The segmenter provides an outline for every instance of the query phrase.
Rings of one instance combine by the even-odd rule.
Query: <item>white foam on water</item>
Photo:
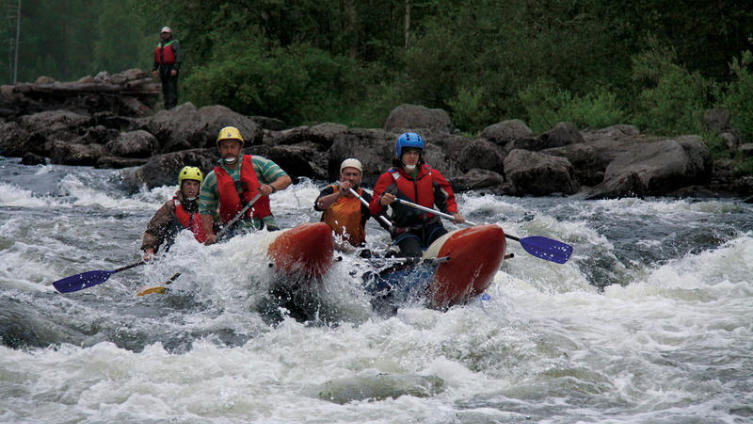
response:
[[[3,194],[0,197],[0,207],[42,208],[57,207],[65,207],[65,204],[50,196],[41,196],[35,195],[32,191],[21,188],[14,185],[0,182],[0,192]]]

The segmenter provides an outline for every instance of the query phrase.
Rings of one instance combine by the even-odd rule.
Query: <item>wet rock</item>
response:
[[[397,135],[382,130],[372,129],[351,128],[346,132],[336,136],[328,152],[327,168],[328,172],[328,180],[333,181],[339,179],[339,166],[344,159],[352,157],[359,159],[364,164],[363,177],[363,184],[368,185],[373,185],[381,174],[390,167],[394,153],[394,145]]]
[[[174,184],[177,182],[177,177],[178,173],[183,166],[195,166],[200,168],[205,175],[215,167],[219,159],[219,155],[216,148],[210,149],[194,149],[157,155],[150,158],[146,164],[137,168],[127,169],[121,172],[122,179],[125,185],[133,190],[137,190],[144,185],[150,188]]]
[[[285,145],[273,146],[267,154],[267,157],[272,160],[290,175],[294,180],[302,176],[317,179],[328,179],[328,173],[326,167],[327,159],[327,154],[320,151],[314,143],[301,143],[294,145]]]
[[[367,375],[334,379],[326,382],[318,388],[318,398],[339,404],[343,404],[353,401],[361,401],[365,400],[378,401],[390,398],[395,399],[401,396],[406,395],[417,397],[428,397],[433,396],[444,391],[444,382],[441,378],[434,376],[378,374],[371,376]]]
[[[542,153],[517,149],[510,152],[506,157],[504,161],[505,177],[511,185],[511,194],[522,195],[528,194],[537,196],[548,195],[556,193],[573,194],[579,190],[579,183],[573,178],[574,173],[573,167],[566,158],[553,156]]]
[[[668,193],[681,187],[691,185],[704,178],[707,173],[703,151],[703,147],[697,145],[696,141],[684,139],[679,141],[669,139],[660,141],[640,144],[631,147],[626,151],[615,158],[608,166],[605,172],[604,181],[595,187],[587,194],[587,198],[604,198],[626,196],[660,195]],[[690,156],[681,143],[689,144]]]
[[[142,119],[140,128],[154,135],[159,142],[158,152],[172,152],[189,149],[214,147],[220,129],[226,126],[234,126],[238,128],[245,140],[245,145],[259,144],[262,139],[262,130],[254,121],[223,106],[208,106],[198,109],[191,103],[186,103],[169,110],[163,110],[151,117]]]
[[[103,156],[98,158],[96,162],[95,167],[100,168],[117,169],[128,168],[145,165],[149,160],[146,158],[130,158],[111,156]]]
[[[514,119],[500,122],[487,127],[483,129],[480,135],[483,138],[499,146],[504,146],[510,142],[517,140],[531,137],[533,133],[529,127],[521,120]],[[515,147],[519,149],[523,147]]]
[[[312,126],[301,126],[277,132],[270,132],[264,142],[265,144],[274,145],[288,145],[306,142],[316,145],[318,149],[323,151],[329,149],[337,138],[348,132],[349,128],[344,125],[332,123],[323,123]]]
[[[31,134],[24,128],[15,122],[6,122],[4,123],[0,123],[0,155],[11,157],[19,157],[28,152],[29,148],[27,144]]]
[[[585,142],[584,138],[575,126],[575,125],[569,122],[560,122],[553,128],[539,137],[544,148],[549,148],[558,147]]]
[[[501,186],[504,182],[504,177],[496,172],[485,169],[472,169],[463,175],[455,178],[451,181],[453,188],[457,191],[464,191],[484,188]]]
[[[63,132],[71,132],[77,134],[79,128],[88,126],[91,122],[91,116],[66,110],[51,110],[24,116],[19,119],[19,123],[29,132],[46,135]]]
[[[106,153],[105,147],[98,144],[80,144],[57,140],[54,140],[46,143],[45,148],[52,163],[56,164],[92,166],[96,164],[98,159]]]
[[[391,111],[385,123],[384,129],[391,132],[400,133],[411,130],[427,129],[432,131],[436,131],[449,133],[454,129],[448,113],[441,109],[431,109],[420,105],[402,104]]]
[[[156,138],[151,134],[142,130],[138,130],[120,134],[115,140],[108,142],[106,147],[113,155],[130,158],[146,158],[151,156],[157,144]]]
[[[261,128],[265,130],[276,131],[281,131],[287,128],[286,123],[280,119],[262,116],[250,116],[248,117],[258,124]]]
[[[33,166],[34,165],[45,165],[47,162],[46,158],[36,154],[28,152],[24,154],[20,163],[23,165]]]
[[[479,139],[468,142],[460,151],[457,159],[460,164],[461,169],[466,171],[475,168],[484,169],[494,171],[499,173],[503,172],[503,163],[504,155],[500,148],[496,145],[484,140]]]

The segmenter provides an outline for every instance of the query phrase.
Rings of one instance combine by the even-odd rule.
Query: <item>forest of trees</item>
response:
[[[656,134],[702,133],[702,110],[720,105],[732,111],[735,126],[753,142],[753,79],[750,69],[753,28],[753,3],[749,0],[688,1],[556,0],[186,0],[158,3],[152,0],[22,0],[19,81],[32,81],[42,74],[66,81],[105,70],[112,73],[135,67],[149,69],[160,26],[170,25],[186,54],[180,82],[180,102],[191,101],[198,106],[219,103],[245,114],[277,117],[291,124],[328,120],[354,126],[380,127],[391,109],[402,102],[447,109],[458,128],[470,134],[503,119],[521,118],[535,131],[546,130],[558,121],[570,120],[582,128],[629,122]],[[3,25],[0,29],[8,72],[0,72],[0,82],[8,83],[12,77],[16,0],[2,0]]]

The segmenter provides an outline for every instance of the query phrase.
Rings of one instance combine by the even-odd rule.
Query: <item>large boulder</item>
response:
[[[481,139],[468,142],[460,151],[457,159],[461,169],[467,171],[474,168],[483,169],[494,171],[499,173],[503,172],[503,164],[504,154],[500,148],[489,142]]]
[[[314,143],[305,142],[293,145],[281,145],[269,147],[267,153],[263,154],[272,160],[291,176],[295,180],[303,176],[316,179],[328,179],[327,162],[327,153],[320,151]]]
[[[161,111],[151,117],[142,119],[140,128],[154,135],[159,142],[159,152],[170,152],[198,148],[210,148],[215,146],[217,136],[221,128],[225,126],[236,126],[243,136],[247,146],[262,143],[262,131],[256,122],[223,106],[208,106],[197,109],[192,103],[185,103],[175,108]]]
[[[396,135],[382,130],[374,129],[351,128],[346,132],[339,135],[335,138],[332,145],[328,151],[328,180],[333,181],[339,179],[339,166],[344,159],[352,157],[357,158],[363,163],[363,184],[368,185],[373,185],[381,174],[390,167],[394,156],[394,146]]]
[[[697,140],[683,138],[678,141],[671,139],[648,143],[637,144],[615,158],[606,169],[603,182],[595,187],[587,194],[587,198],[606,198],[628,196],[663,195],[684,186],[692,185],[707,178],[709,171],[704,146],[699,145]]]
[[[151,134],[143,130],[137,130],[120,134],[118,138],[107,143],[106,147],[113,155],[117,156],[133,158],[145,158],[151,156],[157,144],[157,139]]]
[[[540,135],[541,144],[543,148],[548,148],[559,147],[572,144],[581,143],[585,141],[583,137],[575,125],[569,122],[561,122],[557,124],[550,130]]]
[[[100,157],[106,154],[105,147],[99,144],[83,144],[71,143],[66,141],[56,140],[45,143],[45,150],[50,158],[52,163],[57,164],[87,166],[91,166],[95,165]]]
[[[463,175],[452,179],[451,181],[453,188],[457,191],[461,191],[472,190],[491,187],[500,187],[504,182],[504,177],[496,172],[485,169],[472,169]]]
[[[200,168],[205,175],[215,167],[219,159],[219,155],[216,148],[210,148],[208,149],[193,149],[163,154],[152,156],[146,164],[137,168],[131,168],[123,170],[121,174],[124,184],[132,190],[137,190],[145,185],[149,188],[157,187],[167,185],[177,184],[177,175],[181,168],[185,166],[195,166]]]
[[[66,110],[51,110],[24,116],[19,119],[20,125],[24,127],[27,131],[45,136],[53,134],[59,135],[64,132],[72,133],[77,135],[79,129],[90,125],[91,121],[91,116]]]
[[[448,113],[441,109],[431,109],[420,105],[402,104],[391,111],[385,123],[384,129],[391,132],[398,133],[410,130],[419,130],[423,129],[449,133],[454,129]]]
[[[504,146],[508,143],[515,140],[531,137],[533,133],[529,127],[522,121],[517,119],[507,120],[494,124],[483,129],[480,135],[483,138],[491,142],[500,146]]]
[[[566,145],[559,147],[545,149],[541,152],[553,156],[566,157],[573,166],[576,178],[581,184],[592,187],[602,182],[606,168],[617,156],[630,150],[637,144],[642,144],[651,139],[641,136],[635,126],[618,125],[597,130],[588,131],[583,134],[584,142]]]
[[[323,123],[312,126],[301,126],[281,131],[270,131],[265,134],[264,144],[273,145],[290,145],[305,142],[312,143],[317,146],[317,149],[323,151],[329,149],[332,145],[335,139],[348,131],[348,127],[344,125],[332,123]]]
[[[510,194],[543,196],[556,193],[573,194],[579,190],[579,184],[574,178],[573,167],[566,158],[552,156],[539,152],[535,152],[519,149],[515,149],[508,154],[504,160],[505,177],[510,184]]]
[[[16,122],[5,122],[0,124],[0,156],[15,157],[20,157],[27,153],[29,149],[27,143],[31,135],[28,130],[24,128]]]

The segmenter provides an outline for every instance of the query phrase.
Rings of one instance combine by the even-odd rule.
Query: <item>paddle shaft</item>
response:
[[[430,208],[402,199],[396,198],[395,201],[397,203],[406,205],[425,212],[431,213],[444,218],[454,221],[454,216],[434,209]],[[463,223],[473,226],[478,224],[467,220]]]
[[[353,189],[349,187],[349,191],[360,200],[362,204],[369,208],[369,203]],[[383,223],[387,225],[391,232],[393,224],[384,216],[380,214],[381,215],[377,215],[377,218],[381,220]]]
[[[252,207],[255,203],[262,195],[261,193],[257,193],[257,195],[252,198],[238,214],[232,219],[217,233],[216,238],[218,239],[222,237],[231,227],[237,223],[248,210],[248,209]]]

